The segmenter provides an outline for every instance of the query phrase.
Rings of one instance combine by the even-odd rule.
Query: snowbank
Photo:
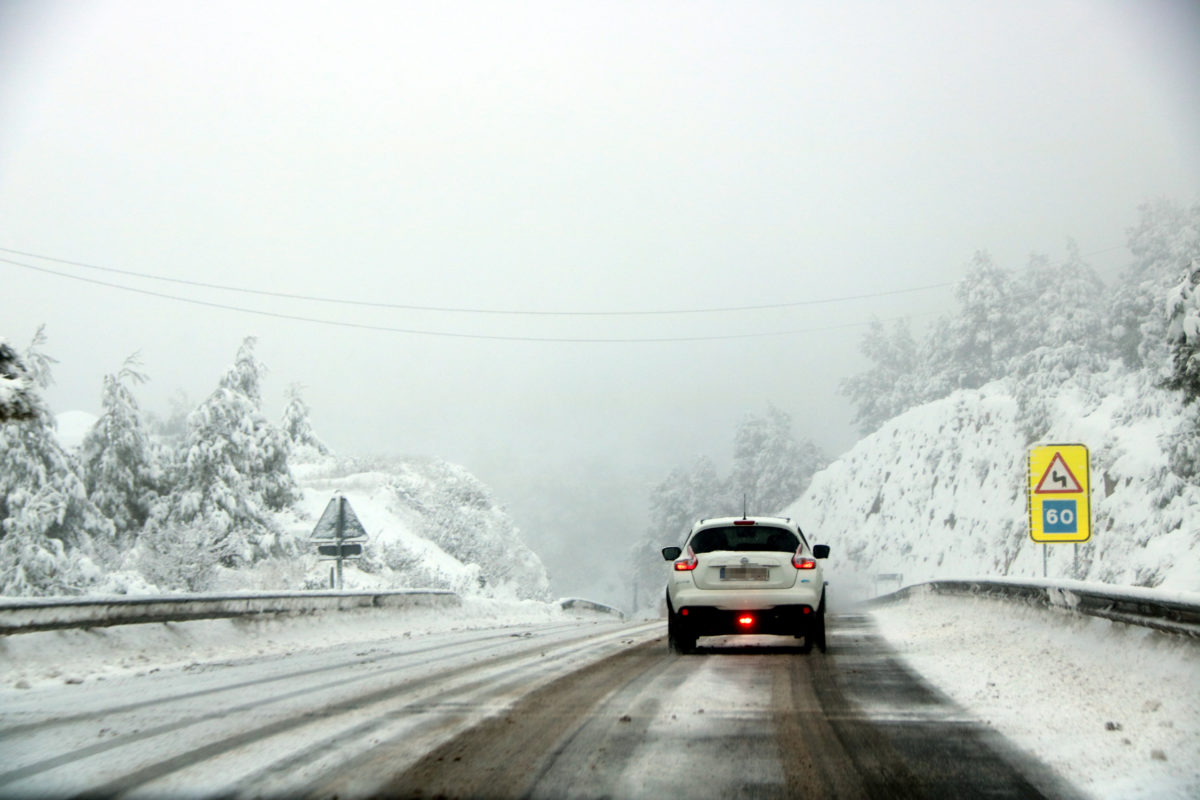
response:
[[[527,601],[502,601],[475,597],[464,598],[460,606],[445,608],[379,608],[348,610],[319,615],[193,621],[167,624],[147,624],[95,629],[72,629],[0,637],[0,686],[15,688],[99,680],[111,675],[267,655],[285,655],[300,650],[340,646],[361,646],[376,640],[458,630],[472,630],[597,618],[595,611],[566,611],[556,604]]]
[[[1192,639],[1089,617],[1048,614],[1043,609],[987,597],[948,597],[924,593],[873,611],[881,632],[915,670],[974,715],[1066,777],[1095,798],[1194,798],[1200,795],[1200,644]]]

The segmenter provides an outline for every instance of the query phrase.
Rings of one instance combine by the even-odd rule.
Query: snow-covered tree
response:
[[[665,565],[660,552],[664,546],[680,544],[693,523],[700,518],[740,513],[740,495],[735,502],[727,481],[721,480],[711,459],[700,455],[689,468],[677,468],[652,489],[649,500],[650,523],[645,536],[631,547],[627,553],[630,579],[637,588],[638,604],[644,608],[654,606],[661,598]]]
[[[1179,277],[1200,254],[1200,201],[1187,207],[1162,199],[1140,206],[1140,222],[1128,231],[1129,248],[1135,260],[1118,281],[1110,305],[1111,334],[1118,355],[1130,367],[1148,366],[1161,372],[1164,378],[1169,369],[1168,339],[1166,333],[1168,318],[1164,309],[1166,296],[1179,282]]]
[[[161,537],[169,529],[185,526],[205,527],[215,538],[205,546],[220,554],[226,565],[248,562],[277,548],[277,526],[269,512],[281,510],[295,501],[298,491],[287,464],[288,436],[268,422],[261,410],[261,377],[265,369],[253,356],[254,337],[245,338],[232,365],[223,376],[216,390],[189,416],[187,436],[175,467],[174,492],[170,504],[153,518],[146,534]]]
[[[1016,303],[1016,314],[1020,341],[1017,356],[1042,348],[1082,347],[1098,354],[1108,354],[1109,344],[1105,329],[1105,287],[1096,272],[1083,258],[1076,243],[1069,240],[1066,259],[1056,264],[1044,255],[1033,255],[1021,277],[1022,289]]]
[[[313,455],[325,456],[330,454],[329,448],[315,435],[309,419],[310,408],[300,395],[301,385],[292,383],[288,391],[288,399],[283,414],[282,429],[289,439],[292,452],[299,457],[308,456],[309,461]]]
[[[416,516],[416,530],[462,563],[479,566],[480,585],[474,588],[493,594],[512,594],[524,599],[547,599],[550,581],[539,558],[523,541],[515,524],[494,498],[491,489],[462,467],[437,460],[406,462],[389,468],[397,474],[391,489],[398,502]]]
[[[131,389],[132,385],[143,383],[146,378],[139,370],[140,363],[135,355],[129,357],[117,373],[104,376],[102,397],[102,413],[82,442],[79,456],[82,475],[89,498],[113,523],[118,537],[139,532],[145,523],[158,493],[161,475],[142,423],[141,414]]]
[[[1177,389],[1183,392],[1185,404],[1200,398],[1200,258],[1196,258],[1178,285],[1168,294],[1166,304],[1168,318],[1167,322],[1166,339],[1171,351],[1172,372],[1166,383],[1167,388]]]
[[[765,415],[748,414],[738,427],[735,436],[732,487],[739,500],[744,493],[747,509],[750,513],[765,514],[777,513],[800,496],[814,474],[829,461],[824,453],[809,439],[798,440],[794,437],[790,415],[770,404]]]
[[[224,531],[213,527],[214,523],[208,520],[197,520],[189,524],[155,521],[139,540],[137,568],[144,577],[162,589],[179,589],[194,592],[210,590],[218,565],[235,554],[228,547],[229,542]]]
[[[1053,399],[1069,384],[1073,384],[1089,397],[1098,398],[1092,377],[1107,371],[1112,349],[1105,322],[1106,300],[1103,283],[1082,257],[1074,242],[1069,242],[1067,259],[1057,264],[1044,256],[1033,255],[1022,278],[1026,299],[1019,308],[1017,325],[1021,333],[1021,350],[1009,360],[1006,371],[1013,379],[1013,390],[1020,409],[1020,426],[1031,443],[1046,432],[1053,419]]]
[[[72,458],[62,448],[54,434],[54,420],[39,392],[51,382],[50,366],[53,360],[41,350],[46,338],[40,327],[23,358],[9,358],[8,367],[26,387],[25,396],[31,415],[0,422],[0,594],[17,596],[75,594],[101,576],[90,555],[93,539],[112,537],[112,524],[91,504]]]
[[[993,263],[989,255],[983,252],[977,252],[964,278],[956,286],[955,295],[960,307],[954,315],[933,329],[926,358],[931,370],[942,376],[941,387],[951,390],[962,388],[977,388],[1005,374],[1009,359],[1020,354],[1022,347],[1019,308],[1023,299],[1011,274]]]
[[[0,338],[0,423],[10,420],[25,420],[35,418],[37,411],[33,387],[30,384],[30,378],[18,354],[4,339]]]
[[[889,332],[879,319],[873,319],[861,345],[862,353],[872,362],[864,372],[841,381],[840,392],[856,406],[854,421],[864,435],[871,433],[886,421],[923,401],[926,390],[921,381],[919,352],[907,319],[896,320]]]
[[[1194,403],[1200,396],[1200,259],[1195,259],[1178,285],[1168,294],[1166,304],[1168,318],[1166,335],[1171,357],[1171,372],[1163,386],[1181,391],[1184,404],[1192,407],[1184,416],[1184,421],[1168,442],[1169,460],[1173,472],[1182,478],[1193,481],[1200,479],[1200,404]]]
[[[730,514],[740,510],[740,501],[734,502],[728,484],[720,478],[712,461],[706,456],[696,457],[690,469],[676,468],[652,490],[650,498],[650,538],[661,546],[679,541],[698,518]]]

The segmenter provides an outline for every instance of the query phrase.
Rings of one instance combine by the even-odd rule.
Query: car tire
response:
[[[683,655],[688,655],[694,653],[696,645],[696,637],[675,635],[670,637],[668,642],[670,651],[676,654]]]
[[[677,654],[689,654],[694,651],[696,644],[696,636],[688,631],[676,620],[676,616],[672,612],[668,619],[668,651]]]
[[[825,609],[824,594],[823,591],[821,602],[816,615],[816,620],[810,632],[810,636],[806,640],[811,639],[821,653],[827,653]]]

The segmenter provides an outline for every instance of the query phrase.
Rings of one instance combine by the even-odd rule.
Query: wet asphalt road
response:
[[[0,694],[0,798],[120,797],[323,798],[393,797],[678,798],[959,798],[1072,797],[1074,791],[915,676],[873,630],[869,616],[831,616],[828,653],[802,654],[793,639],[770,637],[704,638],[693,656],[667,653],[664,622],[630,624],[577,622],[376,641],[357,649],[333,648],[270,658],[257,657]]]

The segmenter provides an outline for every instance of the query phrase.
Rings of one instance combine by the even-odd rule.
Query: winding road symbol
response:
[[[1035,494],[1068,494],[1079,493],[1083,491],[1082,487],[1066,463],[1062,456],[1061,452],[1055,452],[1054,456],[1038,483],[1034,491]]]

